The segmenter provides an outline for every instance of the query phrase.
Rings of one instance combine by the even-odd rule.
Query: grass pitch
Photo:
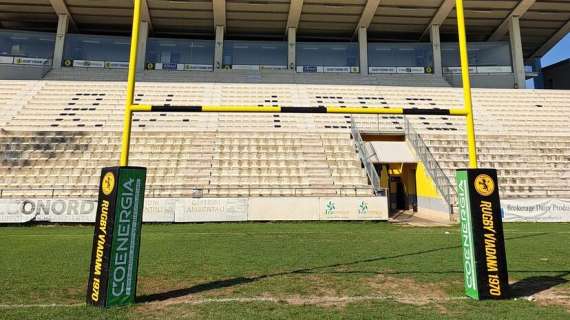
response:
[[[0,319],[160,319],[164,318],[217,319],[514,319],[570,319],[570,224],[506,224],[507,254],[513,294],[518,297],[508,301],[472,301],[464,298],[459,227],[441,228],[419,228],[377,223],[294,223],[256,224],[143,225],[138,288],[138,305],[105,310],[85,306],[85,291],[88,274],[93,226],[0,227]]]

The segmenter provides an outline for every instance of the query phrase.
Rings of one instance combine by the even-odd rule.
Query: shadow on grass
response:
[[[570,281],[564,278],[570,275],[570,271],[566,271],[554,276],[535,276],[524,279],[515,283],[510,286],[511,296],[513,298],[528,297],[539,293],[560,285],[568,283]]]
[[[463,246],[460,245],[456,246],[450,246],[426,250],[381,257],[376,257],[348,262],[339,263],[300,269],[251,277],[240,277],[229,279],[210,282],[201,284],[187,288],[168,291],[167,292],[145,295],[137,297],[137,302],[145,302],[162,301],[211,290],[225,288],[250,283],[264,279],[288,275],[313,273],[318,270],[332,268],[343,267],[360,264],[413,256],[418,256],[441,251],[461,248]],[[393,274],[409,274],[420,273],[431,274],[454,273],[462,273],[464,270],[455,270],[447,272],[440,271],[431,272],[419,271],[405,271],[390,273]],[[505,240],[514,240],[548,235],[548,233],[533,234],[509,238]],[[553,277],[532,277],[527,279],[548,278],[555,278]],[[351,271],[347,272],[337,272],[340,273],[353,273]],[[564,283],[568,280],[563,279]],[[353,272],[358,274],[358,271]],[[566,275],[563,274],[560,278]],[[525,286],[525,283],[520,284]],[[379,274],[384,272],[377,272]],[[525,280],[519,281],[524,282]]]

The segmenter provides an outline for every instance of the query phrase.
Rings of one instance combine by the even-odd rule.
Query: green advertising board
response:
[[[104,307],[118,306],[134,303],[136,295],[137,277],[145,187],[146,169],[135,167],[114,167],[102,169],[96,224],[94,235],[92,256],[87,294],[87,300],[88,304]]]
[[[467,169],[465,170],[458,170],[456,175],[459,217],[461,225],[461,237],[463,252],[465,292],[467,296],[477,300],[490,299],[503,299],[508,297],[509,291],[507,265],[504,241],[504,237],[496,170],[492,169]]]

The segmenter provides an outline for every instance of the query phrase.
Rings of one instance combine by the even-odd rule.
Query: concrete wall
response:
[[[471,74],[471,79],[472,87],[477,88],[490,88],[511,89],[515,88],[515,79],[513,73],[507,73],[503,74]],[[462,78],[460,74],[444,74],[445,80],[449,82],[453,87],[462,87]]]
[[[0,80],[37,80],[41,79],[43,75],[47,68],[43,66],[38,66],[4,65],[0,65]]]

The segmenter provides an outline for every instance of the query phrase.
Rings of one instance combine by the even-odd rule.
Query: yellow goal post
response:
[[[209,106],[205,105],[165,107],[135,104],[134,99],[136,84],[136,69],[138,57],[138,48],[140,32],[142,0],[134,0],[134,6],[127,89],[121,147],[120,167],[128,166],[129,160],[133,113],[138,112],[217,112],[278,113],[333,113],[356,114],[390,114],[413,115],[438,115],[461,116],[466,118],[467,135],[469,159],[469,167],[474,169],[478,167],[472,100],[465,21],[463,0],[456,0],[456,6],[462,80],[464,95],[464,107],[460,109],[410,109],[399,107],[340,107],[336,106],[318,107],[288,107],[274,106],[270,107],[248,106]]]

